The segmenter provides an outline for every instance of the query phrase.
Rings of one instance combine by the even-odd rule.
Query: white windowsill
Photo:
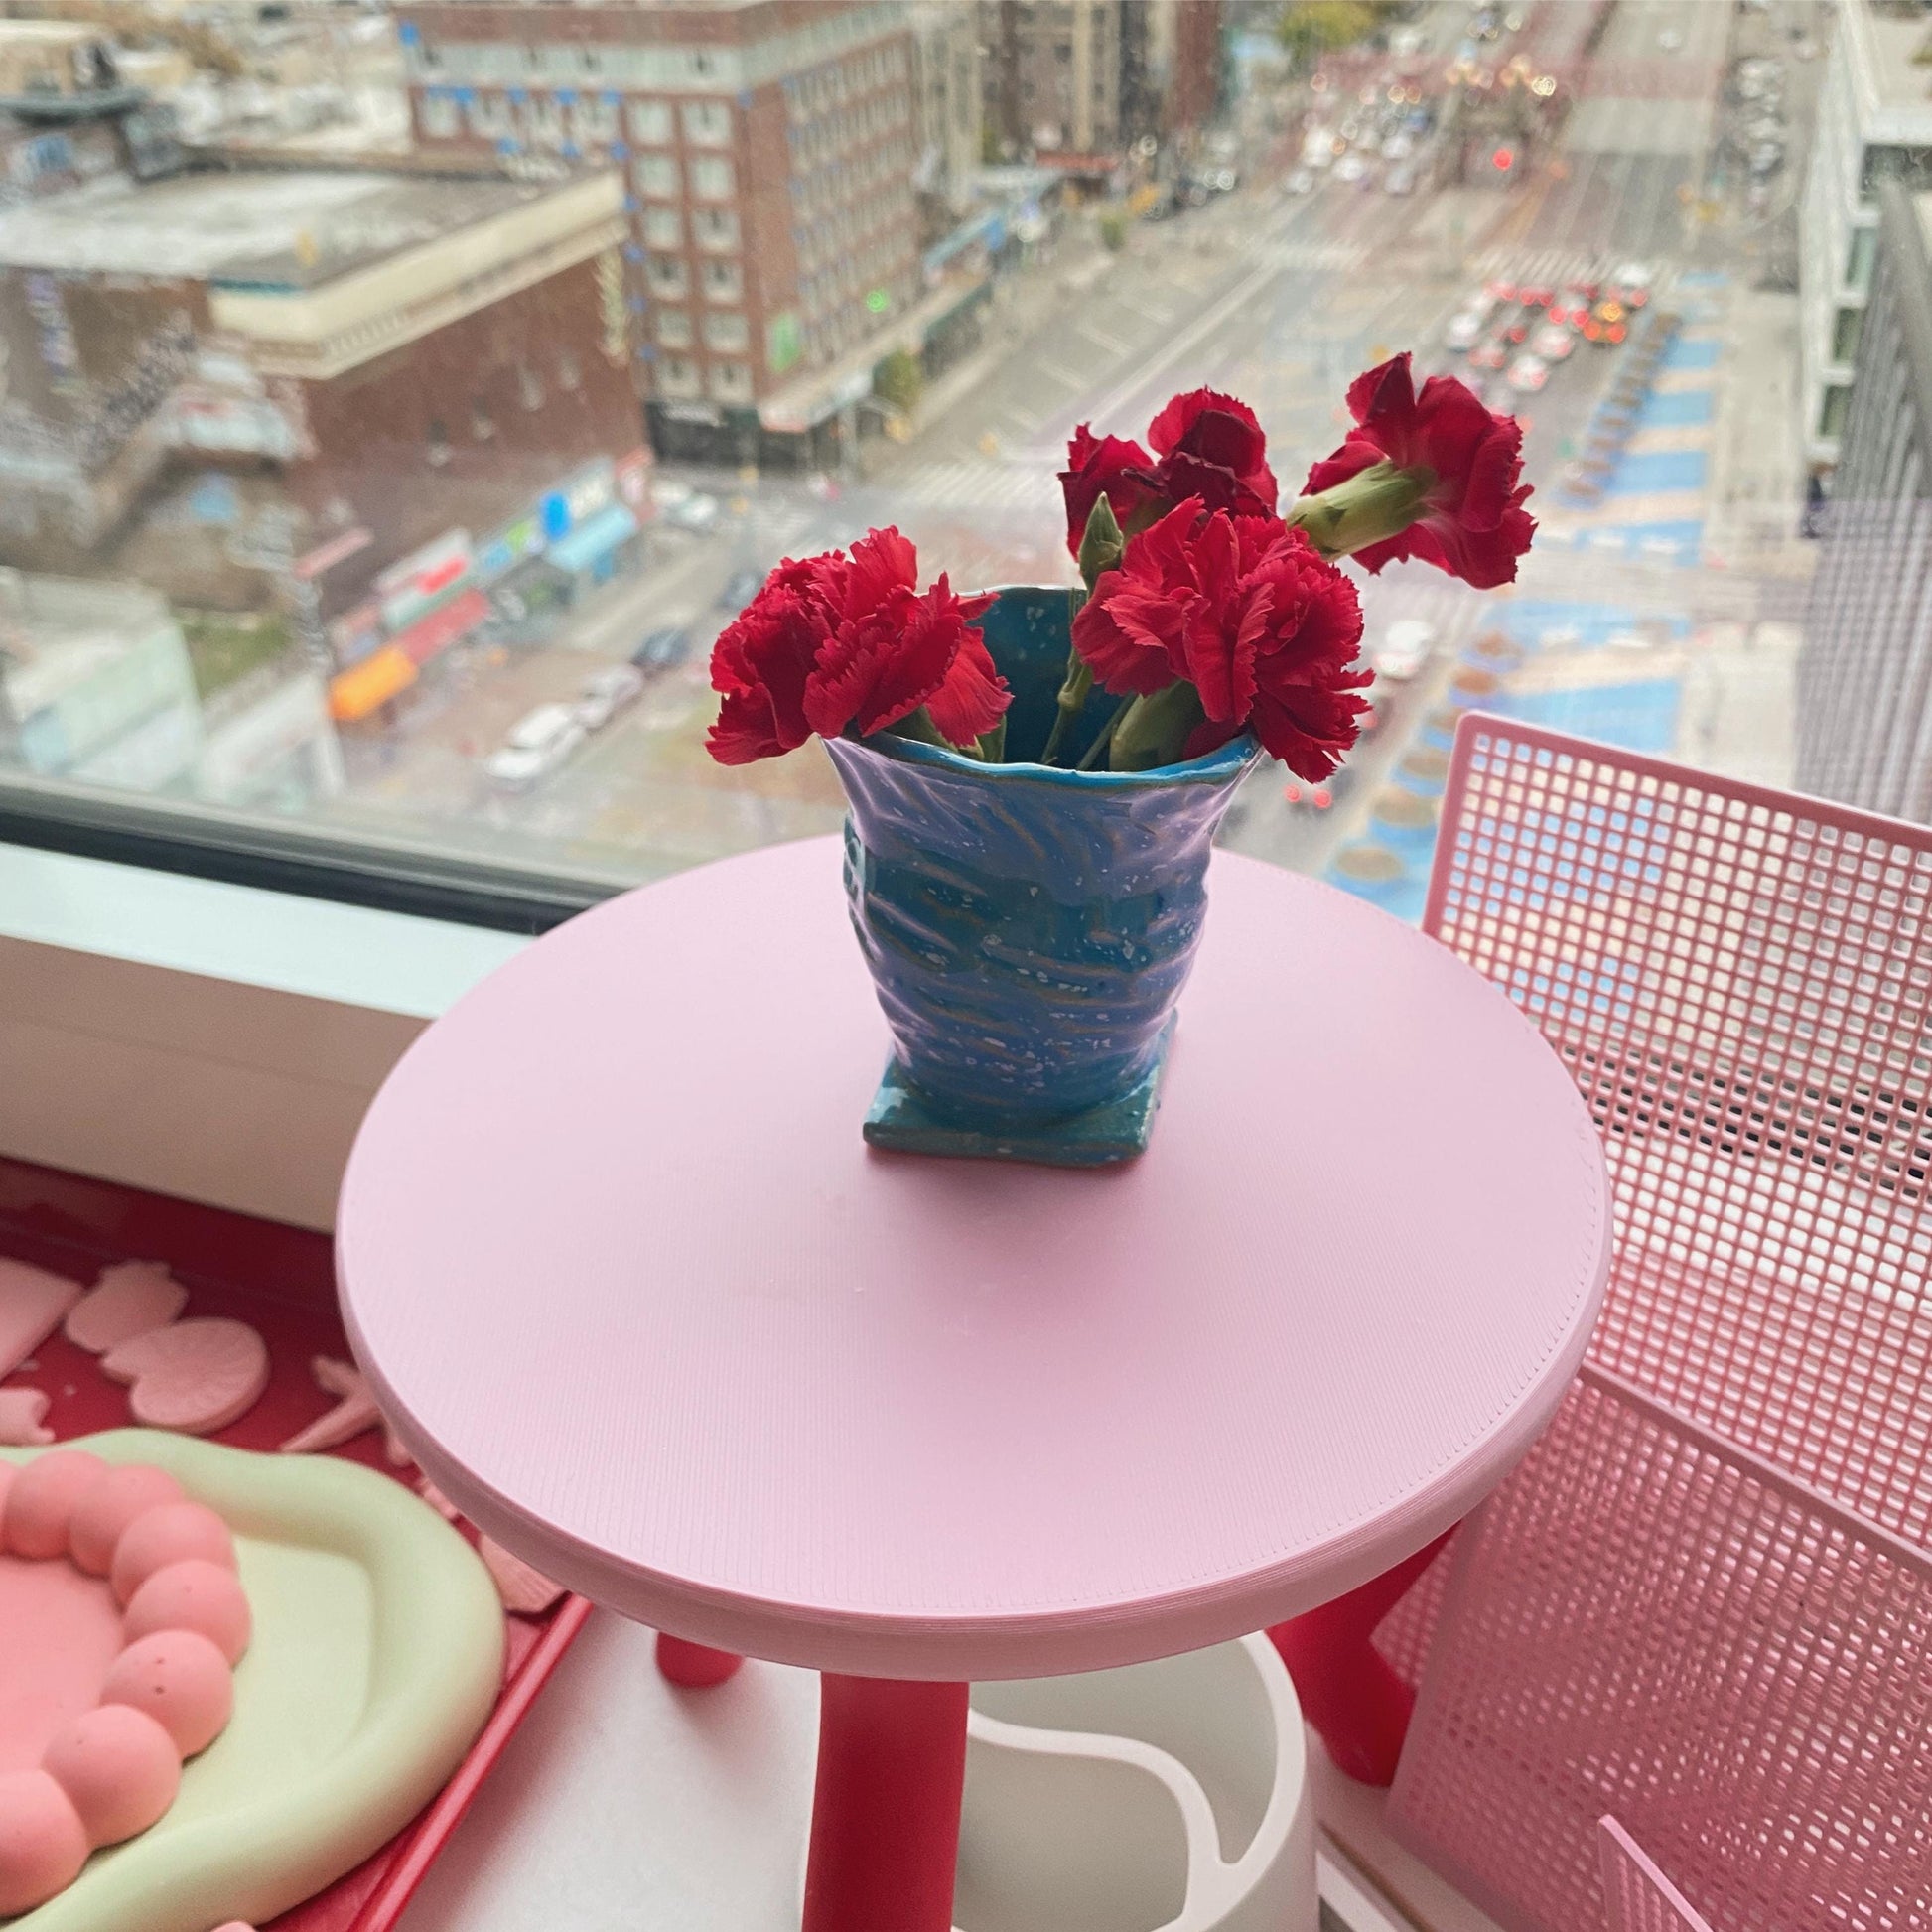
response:
[[[12,846],[0,846],[0,1154],[309,1227],[329,1228],[347,1147],[375,1089],[420,1028],[529,941],[516,935]]]

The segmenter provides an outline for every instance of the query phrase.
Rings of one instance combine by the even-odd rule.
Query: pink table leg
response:
[[[688,1689],[708,1688],[721,1684],[737,1673],[744,1660],[737,1654],[700,1645],[660,1632],[655,1641],[655,1660],[661,1675],[670,1683]]]
[[[1416,1696],[1370,1642],[1373,1631],[1446,1545],[1453,1528],[1390,1570],[1316,1609],[1271,1628],[1268,1634],[1288,1668],[1304,1712],[1340,1769],[1360,1782],[1383,1787],[1392,1784]]]
[[[968,1688],[965,1684],[876,1680],[827,1674],[821,1677],[820,1738],[802,1932],[950,1932],[966,1744]]]

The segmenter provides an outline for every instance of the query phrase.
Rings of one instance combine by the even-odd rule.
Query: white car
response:
[[[1288,176],[1285,185],[1286,191],[1292,196],[1303,196],[1312,192],[1315,185],[1314,173],[1309,167],[1302,167],[1297,169]]]
[[[1384,158],[1393,161],[1403,161],[1411,158],[1415,151],[1415,141],[1407,132],[1398,131],[1385,139],[1382,146]]]
[[[1355,184],[1365,179],[1369,172],[1368,165],[1359,154],[1351,153],[1341,158],[1336,164],[1334,170],[1335,179],[1345,184]]]
[[[1390,623],[1372,654],[1371,661],[1378,678],[1397,683],[1408,682],[1418,676],[1427,663],[1436,642],[1437,632],[1434,625],[1423,620],[1403,619]]]
[[[484,772],[494,785],[510,790],[523,790],[564,761],[584,741],[587,734],[574,705],[554,702],[537,706],[512,727],[504,744],[484,761]]]
[[[644,689],[645,679],[641,671],[629,663],[611,665],[588,679],[573,710],[578,721],[588,734],[600,730],[621,710],[636,700]]]
[[[690,500],[694,493],[692,485],[675,478],[659,477],[652,480],[649,486],[649,494],[652,502],[657,509],[667,511]]]
[[[1486,316],[1470,309],[1454,316],[1447,326],[1445,332],[1445,345],[1452,350],[1466,351],[1474,346],[1481,338],[1486,325]]]
[[[1506,379],[1510,388],[1518,393],[1533,393],[1541,391],[1547,382],[1550,372],[1549,363],[1541,356],[1526,350],[1517,356],[1508,369]]]
[[[1561,324],[1551,323],[1537,330],[1531,338],[1528,346],[1531,352],[1547,362],[1559,362],[1567,358],[1574,350],[1576,338],[1569,328]]]
[[[709,534],[720,521],[721,507],[716,497],[702,492],[692,492],[681,501],[667,508],[664,519],[676,528],[700,535]]]
[[[1384,178],[1383,187],[1386,194],[1396,197],[1408,196],[1415,191],[1417,177],[1415,168],[1407,164],[1401,164],[1390,168]]]

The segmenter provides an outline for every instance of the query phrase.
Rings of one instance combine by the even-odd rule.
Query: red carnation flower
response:
[[[1166,509],[1153,484],[1144,480],[1154,460],[1138,442],[1115,437],[1095,438],[1084,423],[1077,428],[1068,444],[1068,468],[1059,474],[1067,515],[1067,548],[1077,559],[1089,516],[1103,493],[1123,531],[1144,507],[1153,504],[1158,511]]]
[[[1266,461],[1266,438],[1252,410],[1240,400],[1204,388],[1172,398],[1150,425],[1149,440],[1159,458],[1147,479],[1170,505],[1197,496],[1206,509],[1238,515],[1274,516],[1277,506],[1278,483]]]
[[[1536,523],[1522,506],[1532,490],[1520,483],[1522,430],[1515,418],[1491,413],[1465,384],[1449,376],[1430,376],[1418,396],[1414,390],[1410,355],[1406,352],[1356,378],[1346,396],[1356,427],[1341,448],[1311,471],[1305,492],[1314,496],[1380,463],[1428,475],[1420,516],[1402,531],[1353,551],[1358,561],[1373,572],[1390,560],[1419,558],[1478,588],[1492,588],[1515,580],[1517,560],[1529,547]]]
[[[1204,512],[1198,499],[1190,499],[1127,544],[1120,569],[1103,573],[1073,623],[1073,642],[1104,688],[1117,694],[1152,695],[1180,678],[1193,683],[1206,717],[1184,752],[1197,758],[1251,728],[1268,751],[1311,783],[1327,777],[1356,740],[1369,672],[1352,668],[1363,630],[1359,602],[1351,581],[1319,555],[1301,531],[1288,529],[1277,519]]]
[[[923,706],[941,736],[956,745],[969,745],[998,722],[1011,699],[972,621],[990,606],[991,596],[958,598],[943,575],[922,595],[916,593],[916,552],[897,529],[872,530],[845,555],[837,552],[782,563],[713,646],[712,683],[724,698],[707,742],[712,756],[722,763],[739,764],[790,751],[812,734],[868,737],[901,721]]]
[[[1203,388],[1172,399],[1155,418],[1148,432],[1154,455],[1130,439],[1093,437],[1087,424],[1078,427],[1068,445],[1068,468],[1059,475],[1067,510],[1069,552],[1077,558],[1090,512],[1104,493],[1122,530],[1132,536],[1186,498],[1198,497],[1206,508],[1241,515],[1274,515],[1278,484],[1266,461],[1265,437],[1253,412],[1241,401]]]

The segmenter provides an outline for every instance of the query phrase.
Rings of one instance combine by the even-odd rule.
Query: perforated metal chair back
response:
[[[1586,1368],[1549,1435],[1457,1538],[1435,1593],[1391,1618],[1385,1648],[1421,1672],[1421,1693],[1390,1803],[1391,1826],[1512,1929],[1565,1932],[1603,1922],[1596,1821],[1612,1812],[1722,1932],[1882,1932],[1932,1920],[1932,1566],[1924,1553],[1932,1496],[1927,1104],[1932,1077],[1932,831],[1475,716],[1459,730],[1425,923],[1532,1016],[1579,1081],[1605,1136],[1619,1227],[1612,1287]]]

